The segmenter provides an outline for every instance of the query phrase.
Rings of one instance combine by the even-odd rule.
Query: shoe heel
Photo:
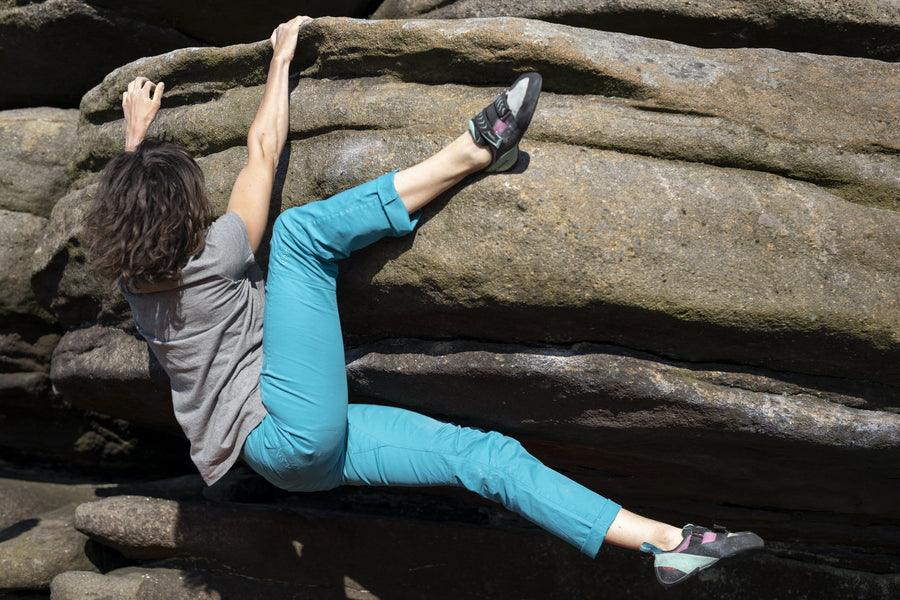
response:
[[[513,147],[501,156],[491,165],[484,171],[493,173],[506,171],[514,167],[518,160],[518,147]]]

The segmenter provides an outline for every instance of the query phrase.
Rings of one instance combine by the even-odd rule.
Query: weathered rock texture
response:
[[[511,16],[528,18],[601,30],[622,32],[706,47],[772,47],[785,50],[858,56],[894,61],[900,59],[900,6],[892,0],[699,0],[687,2],[665,0],[385,0],[374,14],[374,18],[391,19],[417,17],[452,19]]]
[[[758,530],[773,552],[687,589],[692,597],[788,598],[795,592],[774,582],[877,599],[898,593],[896,467],[900,454],[900,260],[900,65],[866,58],[798,53],[759,48],[703,49],[666,41],[522,18],[386,21],[323,18],[304,28],[296,55],[289,149],[279,170],[277,211],[317,200],[429,155],[462,131],[467,120],[520,71],[541,70],[546,87],[517,168],[507,174],[473,177],[428,206],[416,234],[361,250],[343,264],[339,290],[353,399],[395,404],[466,424],[514,433],[534,454],[584,483],[644,513],[676,522],[699,520]],[[100,597],[107,588],[126,598],[207,598],[227,586],[239,597],[345,594],[349,597],[581,597],[603,593],[654,598],[657,586],[636,557],[605,548],[600,566],[500,510],[449,490],[430,495],[377,491],[282,497],[248,475],[209,489],[206,500],[157,490],[85,504],[76,511],[75,526],[100,546],[121,552],[137,568],[100,575],[80,566],[54,580],[53,597]],[[167,82],[163,111],[151,132],[181,143],[197,156],[219,213],[246,158],[245,135],[260,100],[270,49],[262,42],[218,48],[192,48],[139,60],[115,70],[82,98],[77,131],[70,114],[65,119],[71,152],[39,161],[50,187],[39,199],[1,203],[5,261],[16,266],[0,309],[11,318],[2,353],[4,390],[2,414],[20,422],[41,423],[29,397],[80,416],[64,439],[80,453],[144,469],[186,454],[165,436],[176,433],[164,376],[131,324],[127,306],[112,285],[97,280],[86,264],[81,221],[103,164],[122,146],[121,91],[136,74]],[[11,451],[31,451],[37,435],[14,436],[11,427],[0,443]],[[39,133],[46,115],[14,111],[0,124],[24,118]],[[762,11],[782,25],[803,2]],[[861,19],[898,27],[885,4]],[[32,153],[15,147],[0,159],[25,166]],[[12,320],[45,328],[29,338]],[[760,21],[738,12],[733,18],[753,29]]]
[[[43,217],[49,217],[54,202],[63,195],[69,183],[67,169],[75,139],[75,129],[79,111],[47,108],[31,108],[0,112],[0,209],[30,213]]]
[[[305,0],[299,4],[267,0],[253,2],[200,0],[192,2],[165,0],[161,2],[138,1],[125,3],[107,0],[4,0],[0,2],[0,73],[4,73],[4,84],[0,91],[0,109],[46,105],[68,107],[76,106],[82,94],[98,83],[111,69],[131,60],[189,46],[225,45],[268,38],[275,24],[300,12],[314,16],[333,15],[367,16],[369,0]]]

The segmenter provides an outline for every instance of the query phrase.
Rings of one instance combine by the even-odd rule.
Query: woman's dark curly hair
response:
[[[204,176],[200,168],[187,151],[172,143],[150,139],[143,141],[134,152],[124,151],[112,158],[103,171],[96,197],[85,218],[92,264],[104,277],[124,283],[153,283],[177,279],[188,259],[204,250],[206,230],[212,220],[212,210],[206,194]]]

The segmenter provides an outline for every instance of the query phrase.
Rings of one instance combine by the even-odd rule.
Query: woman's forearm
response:
[[[261,242],[267,224],[269,207],[278,161],[287,138],[289,123],[289,68],[297,42],[300,25],[310,21],[309,17],[298,17],[279,26],[273,33],[271,39],[273,52],[266,84],[258,111],[248,133],[248,162],[239,174],[232,190],[227,209],[237,213],[244,222],[251,248],[254,252]]]
[[[297,41],[300,26],[311,19],[307,17],[299,17],[278,27],[272,34],[271,41],[273,48],[273,56],[270,63],[266,84],[259,108],[248,133],[248,148],[251,153],[258,151],[274,167],[287,139],[289,123],[289,71]]]
[[[276,54],[271,60],[264,94],[248,135],[248,148],[250,152],[259,151],[267,161],[276,164],[286,141],[289,124],[289,75],[290,59]]]

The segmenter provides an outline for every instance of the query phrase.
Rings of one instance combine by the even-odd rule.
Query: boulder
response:
[[[207,567],[207,575],[191,578],[217,586],[209,574],[224,571],[256,579],[292,584],[294,590],[320,591],[324,598],[346,593],[347,597],[452,598],[461,594],[490,598],[557,598],[559,586],[569,591],[593,589],[610,573],[565,544],[510,516],[464,504],[431,518],[406,495],[386,494],[396,504],[378,507],[379,495],[363,494],[362,508],[369,511],[355,514],[325,500],[326,509],[304,507],[305,498],[316,495],[303,494],[287,505],[251,506],[174,502],[142,497],[116,497],[82,505],[77,512],[77,527],[96,541],[113,546],[132,559],[159,562],[182,569],[199,562]],[[657,585],[637,556],[630,555],[614,564],[630,563],[644,572],[642,589]],[[503,555],[504,561],[471,561],[470,547],[494,556]]]
[[[10,470],[3,465],[3,477],[0,477],[0,531],[27,520],[73,504],[80,504],[97,498],[96,493],[98,486],[89,484],[75,484],[52,481],[41,481],[34,477],[34,470],[23,472],[19,470]],[[41,473],[41,478],[47,478],[48,473]]]
[[[277,598],[281,600],[309,600],[333,597],[334,590],[320,591],[312,588],[262,580],[221,572],[183,569],[127,567],[103,574],[87,571],[72,571],[61,574],[52,581],[51,595],[54,600],[81,600],[109,598],[113,597],[117,600],[219,600],[225,596],[232,600],[254,600],[260,598]],[[348,598],[371,597],[347,595]]]
[[[214,46],[224,46],[268,39],[275,26],[300,14],[313,17],[332,16],[365,17],[369,15],[374,3],[370,0],[305,0],[298,4],[285,3],[279,0],[259,0],[251,4],[232,0],[196,0],[188,4],[174,0],[163,0],[157,1],[139,0],[125,4],[111,0],[87,0],[87,3],[95,7],[111,10],[123,17],[160,27],[169,27],[186,35]]]
[[[0,300],[0,318],[7,322],[15,315],[33,320],[52,320],[51,316],[40,308],[31,287],[30,275],[32,258],[44,234],[47,219],[24,212],[16,212],[0,209],[0,258],[5,267],[0,276],[0,285],[4,292]]]
[[[46,469],[17,466],[3,462],[0,466],[0,533],[0,594],[14,590],[46,590],[54,576],[67,571],[87,572],[108,571],[125,565],[122,558],[109,548],[90,542],[85,535],[76,531],[72,525],[76,506],[103,497],[126,493],[152,493],[165,498],[200,499],[203,484],[198,475],[164,480],[123,484],[98,483],[95,474],[91,483],[84,483],[85,477]]]
[[[32,256],[30,285],[39,304],[65,327],[78,327],[98,321],[129,321],[126,302],[113,283],[102,279],[90,266],[84,239],[83,219],[96,190],[95,184],[74,191],[59,200],[54,207],[47,226]]]
[[[73,519],[75,504],[42,514],[39,518],[22,520],[0,532],[0,556],[3,566],[0,576],[0,591],[24,589],[47,589],[54,577],[60,573],[72,570],[97,570],[86,551],[87,537],[73,528]]]
[[[390,404],[467,425],[495,429],[522,440],[541,460],[627,505],[658,503],[685,511],[688,520],[709,510],[708,506],[767,506],[767,510],[795,515],[767,525],[787,535],[806,535],[829,527],[819,516],[833,513],[883,515],[893,511],[892,481],[876,474],[889,471],[900,457],[900,415],[895,413],[896,394],[890,387],[825,378],[793,377],[757,371],[727,371],[718,366],[676,363],[610,346],[587,344],[549,348],[458,341],[432,342],[405,339],[364,345],[348,350],[347,370],[354,401]],[[765,480],[736,481],[733,472],[767,472]],[[706,473],[706,478],[687,487],[682,484],[685,471]],[[781,454],[780,469],[770,468],[775,447]],[[865,544],[889,544],[889,536],[877,535]],[[651,474],[634,477],[615,477],[628,472]]]
[[[83,93],[98,82],[115,65],[144,56],[162,53],[172,49],[198,45],[198,41],[168,27],[159,27],[126,18],[106,9],[94,7],[78,0],[47,0],[43,2],[13,3],[0,6],[0,72],[4,73],[5,84],[0,92],[0,109],[42,106],[75,107]],[[35,77],[36,73],[53,74],[45,77]]]
[[[872,598],[896,595],[897,514],[892,487],[900,445],[900,305],[896,244],[900,230],[900,68],[880,60],[746,48],[704,49],[636,36],[516,18],[395,21],[321,18],[303,29],[293,67],[290,141],[278,174],[275,212],[317,200],[428,156],[465,129],[465,122],[520,71],[540,70],[546,87],[516,170],[501,175],[473,176],[428,207],[414,235],[380,242],[343,262],[339,290],[351,388],[357,401],[389,403],[517,436],[537,457],[640,512],[676,523],[699,520],[758,530],[773,551],[730,571],[712,571],[692,588],[720,598],[736,587],[750,597],[778,597],[784,585]],[[265,598],[261,580],[327,596],[374,597],[583,597],[598,592],[648,598],[657,585],[634,555],[604,548],[604,570],[555,539],[494,507],[452,490],[429,492],[344,491],[239,502],[241,481],[198,498],[112,497],[78,507],[77,524],[94,542],[122,552],[140,571],[58,577],[57,593],[97,595],[104,584],[140,598],[212,593],[226,585]],[[245,136],[261,96],[270,50],[266,41],[219,48],[188,48],[121,66],[84,95],[68,188],[33,241],[29,288],[38,310],[67,331],[52,356],[51,380],[66,404],[110,415],[81,443],[128,457],[141,448],[159,451],[173,430],[165,380],[130,323],[127,307],[113,285],[94,278],[86,264],[81,219],[95,189],[97,173],[122,144],[121,92],[134,75],[167,81],[166,101],[151,134],[174,139],[199,157],[218,214],[246,157]],[[159,438],[118,436],[118,416],[161,433]]]
[[[171,404],[168,378],[143,340],[118,328],[97,326],[67,332],[55,349],[51,374],[56,390],[73,404],[87,410],[124,419],[137,424],[180,433]],[[101,387],[96,382],[104,382]]]
[[[75,132],[79,111],[48,108],[31,108],[18,110],[0,111],[0,210],[30,213],[45,218],[49,216],[54,203],[64,195],[68,181],[68,170],[76,137]]]
[[[77,508],[76,525],[94,540],[111,545],[147,565],[111,572],[105,577],[88,573],[67,573],[52,581],[53,598],[93,598],[114,589],[120,598],[208,598],[217,593],[238,599],[278,596],[370,598],[457,598],[461,595],[488,598],[657,597],[661,592],[649,567],[636,553],[604,546],[596,560],[590,560],[559,541],[496,509],[469,503],[468,497],[429,515],[435,504],[425,495],[362,489],[292,496],[281,502],[262,505],[175,502],[146,497],[123,496],[87,503]],[[689,589],[692,597],[717,598],[739,593],[741,597],[793,597],[783,592],[827,595],[837,589],[857,599],[888,597],[900,588],[898,578],[889,571],[896,568],[896,557],[860,556],[868,568],[857,570],[797,561],[802,551],[776,542],[762,555],[700,574]],[[472,548],[478,548],[478,556],[503,556],[503,560],[473,560]]]
[[[397,22],[320,19],[304,29],[297,60],[305,78],[296,88],[293,119],[298,135],[313,136],[293,142],[282,195],[282,208],[319,198],[430,154],[453,135],[491,92],[442,83],[458,79],[484,83],[508,76],[509,64],[545,70],[547,92],[534,123],[527,170],[473,181],[442,202],[412,240],[389,241],[349,262],[342,287],[346,330],[352,336],[435,336],[564,343],[580,340],[608,341],[678,359],[734,362],[784,370],[897,383],[898,316],[893,249],[898,223],[896,212],[850,203],[831,192],[881,208],[896,208],[897,103],[900,72],[894,65],[861,59],[791,55],[769,50],[700,50],[665,42],[517,19]],[[205,138],[197,133],[217,115],[234,113],[241,126],[249,120],[259,90],[220,91],[208,104],[189,108],[177,94],[158,122],[161,131],[203,153],[212,195],[221,207],[244,156],[238,140],[233,128],[213,128]],[[187,51],[177,58],[124,66],[84,98],[85,111],[96,119],[114,110],[121,86],[140,71],[157,78],[197,72],[210,58]],[[608,140],[595,142],[599,119],[611,108],[625,122],[646,114],[661,134],[604,149]],[[121,133],[121,121],[87,126],[84,165],[99,162]],[[222,58],[248,64],[248,88],[258,87],[260,44],[230,48]],[[826,183],[828,166],[850,154],[861,161],[844,184]],[[733,128],[711,147],[692,151],[704,131]],[[781,162],[793,145],[809,150],[789,166]],[[332,97],[357,100],[352,114],[334,106]],[[441,71],[425,68],[440,55],[450,65]],[[633,140],[640,130],[635,120],[619,140]],[[702,127],[672,144],[688,123]],[[742,149],[757,145],[767,149],[747,158]],[[402,316],[384,309],[390,305],[404,305]],[[356,77],[349,84],[322,79]],[[484,48],[508,48],[502,55]]]
[[[52,352],[60,336],[59,330],[52,322],[52,316],[40,306],[30,284],[30,267],[34,250],[43,236],[47,219],[25,212],[16,212],[0,209],[0,261],[4,266],[0,279],[0,288],[3,292],[0,302],[0,414],[9,417],[37,406],[46,408],[50,385],[49,369]],[[9,428],[8,421],[0,421],[0,431]],[[11,438],[0,436],[2,446]],[[20,425],[12,425],[11,430],[18,430]]]
[[[771,47],[789,51],[858,56],[894,61],[900,59],[900,7],[891,0],[833,0],[826,2],[811,0],[784,0],[776,3],[763,0],[703,0],[688,2],[672,2],[664,0],[509,0],[384,0],[372,16],[377,19],[392,19],[418,17],[441,19],[465,19],[489,17],[521,17],[594,29],[622,32],[705,47]]]

